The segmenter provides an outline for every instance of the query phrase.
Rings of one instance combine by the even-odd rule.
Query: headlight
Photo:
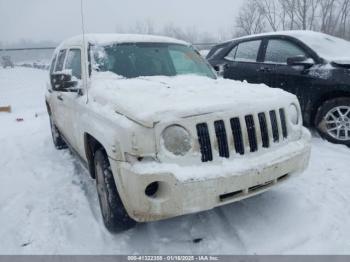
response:
[[[297,106],[295,104],[291,104],[289,110],[289,118],[292,124],[297,125],[299,122],[299,112]]]
[[[168,126],[163,132],[162,135],[162,144],[165,148],[168,151],[177,156],[183,156],[185,155],[191,150],[192,146],[192,140],[190,135],[188,131],[184,128],[178,125]]]

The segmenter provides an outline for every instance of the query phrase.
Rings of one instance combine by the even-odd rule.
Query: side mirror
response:
[[[304,56],[295,56],[297,57],[293,57],[287,58],[287,65],[292,66],[304,66],[305,68],[309,68],[313,66],[315,63],[313,59],[312,58],[308,58]]]
[[[51,76],[51,82],[52,88],[54,91],[65,92],[79,92],[80,89],[78,88],[74,88],[77,86],[78,82],[79,81],[76,81],[72,80],[72,75],[68,73],[64,72],[59,72],[57,73],[53,73]]]

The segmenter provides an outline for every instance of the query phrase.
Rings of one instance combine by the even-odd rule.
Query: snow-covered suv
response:
[[[310,134],[302,125],[299,102],[295,96],[282,90],[217,78],[210,66],[188,43],[165,37],[134,35],[87,35],[72,38],[63,42],[55,51],[52,62],[46,100],[54,144],[59,149],[70,147],[88,168],[92,177],[96,179],[97,190],[103,219],[106,226],[112,232],[128,229],[138,222],[154,221],[210,209],[261,193],[305,169],[309,161],[310,149]]]

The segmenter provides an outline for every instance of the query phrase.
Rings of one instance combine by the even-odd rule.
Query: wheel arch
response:
[[[94,157],[96,151],[100,149],[102,149],[107,156],[107,152],[105,148],[102,143],[89,133],[85,133],[84,136],[84,143],[85,153],[87,161],[89,171],[92,178],[95,179]]]

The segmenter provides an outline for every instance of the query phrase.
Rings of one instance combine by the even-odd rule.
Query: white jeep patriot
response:
[[[47,87],[46,102],[51,125],[53,141],[57,149],[69,147],[86,165],[96,183],[103,220],[108,230],[115,232],[130,228],[138,222],[154,221],[206,210],[243,199],[265,191],[304,170],[308,164],[310,152],[310,134],[302,125],[299,102],[295,96],[279,89],[218,78],[212,69],[194,48],[188,43],[165,37],[119,34],[78,36],[65,41],[55,50],[50,70],[50,80]]]

